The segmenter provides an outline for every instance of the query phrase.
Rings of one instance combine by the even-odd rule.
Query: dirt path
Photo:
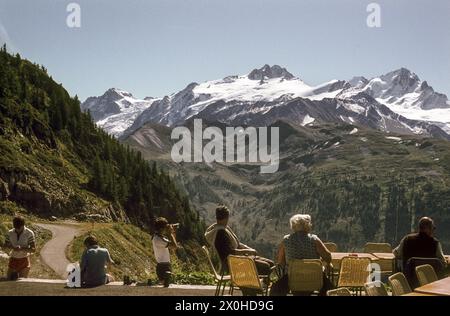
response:
[[[77,227],[76,225],[60,224],[35,224],[52,232],[52,239],[46,243],[42,249],[40,254],[43,261],[46,264],[60,276],[64,279],[67,277],[66,267],[70,263],[66,257],[66,249],[72,240],[81,232],[81,228]]]

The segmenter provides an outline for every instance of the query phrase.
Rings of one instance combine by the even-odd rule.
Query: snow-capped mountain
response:
[[[170,126],[178,125],[193,117],[202,117],[212,121],[216,120],[231,124],[269,124],[281,118],[302,125],[310,124],[316,121],[326,121],[355,123],[390,132],[423,134],[449,138],[440,128],[450,132],[450,105],[446,96],[435,92],[425,81],[421,81],[415,74],[404,68],[389,73],[369,80],[363,77],[355,77],[350,80],[334,80],[315,86],[309,85],[280,66],[265,65],[261,68],[252,70],[249,74],[238,76],[229,76],[222,79],[190,84],[180,92],[158,99],[135,100],[129,93],[119,90],[110,90],[101,97],[87,99],[82,105],[84,110],[89,109],[97,123],[107,131],[117,136],[128,135],[147,123],[154,123]],[[440,116],[429,115],[439,110]]]
[[[368,80],[363,77],[356,77],[349,81],[352,87],[343,91],[342,96],[355,93],[365,92],[381,103],[388,105],[399,106],[409,109],[420,109],[427,110],[439,108],[450,108],[447,97],[443,94],[437,93],[424,81],[420,80],[416,74],[404,68],[399,69],[388,73],[379,77]]]
[[[348,81],[352,88],[344,89],[336,98],[345,99],[362,92],[367,94],[374,98],[379,102],[389,107],[392,111],[412,120],[418,120],[430,122],[442,128],[448,133],[450,133],[450,102],[445,94],[438,93],[425,81],[420,80],[418,76],[414,73],[405,68],[401,68],[378,77],[369,80],[363,77],[355,77]]]
[[[102,128],[110,134],[118,137],[132,124],[139,114],[151,105],[156,99],[149,97],[142,100],[134,98],[132,94],[120,89],[113,88],[106,91],[102,96],[96,97],[90,97],[80,105],[83,111],[89,111],[92,117],[98,126]]]

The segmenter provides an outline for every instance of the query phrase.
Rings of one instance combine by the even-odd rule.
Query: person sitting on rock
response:
[[[106,273],[106,268],[108,264],[114,264],[114,262],[111,258],[109,251],[105,248],[99,247],[96,237],[91,235],[85,239],[84,244],[86,248],[82,255],[80,266],[82,287],[93,287],[103,285],[114,281],[114,279],[111,275]]]
[[[16,216],[13,220],[13,229],[9,230],[5,242],[5,248],[11,249],[10,257],[8,266],[7,277],[8,280],[15,280],[18,278],[27,278],[31,268],[30,255],[35,252],[35,235],[33,231],[26,227],[24,218],[20,216]]]

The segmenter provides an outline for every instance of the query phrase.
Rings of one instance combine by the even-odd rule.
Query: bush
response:
[[[2,223],[0,223],[0,246],[3,246],[5,242],[6,236],[6,235],[8,231],[7,227]]]
[[[12,216],[18,213],[26,213],[26,210],[20,206],[13,202],[9,201],[1,201],[0,204],[0,214],[8,215],[12,215]]]

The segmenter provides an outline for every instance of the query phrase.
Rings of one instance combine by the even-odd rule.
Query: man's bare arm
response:
[[[236,249],[232,252],[236,255],[256,255],[257,253],[258,252],[254,249],[250,248],[246,248],[244,249]]]
[[[168,248],[172,250],[176,250],[178,248],[178,244],[176,240],[175,232],[175,228],[174,230],[173,226],[170,226],[169,231],[170,232],[168,238],[169,236],[169,241]]]

